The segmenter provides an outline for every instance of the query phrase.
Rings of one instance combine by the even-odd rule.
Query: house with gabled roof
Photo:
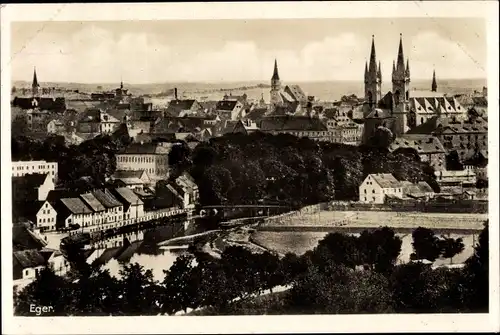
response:
[[[111,177],[112,181],[113,179],[117,185],[122,185],[131,189],[141,189],[150,184],[151,180],[146,170],[116,170],[114,174]]]
[[[56,229],[57,213],[53,206],[52,206],[50,202],[45,200],[46,201],[35,201],[13,202],[13,220],[18,221],[27,220],[33,223],[35,229],[37,229],[41,232],[48,231],[55,231]]]
[[[218,116],[219,116],[221,120],[230,120],[235,121],[245,117],[244,107],[243,103],[237,100],[222,100],[217,103],[216,108],[216,112]]]
[[[377,174],[369,174],[359,187],[359,201],[363,203],[384,204],[387,196],[399,198],[403,198],[403,192],[404,184],[399,181],[391,174],[385,174],[379,173]]]
[[[183,100],[179,99],[173,99],[169,104],[165,112],[165,116],[176,117],[182,117],[197,114],[204,111],[203,107],[194,99],[187,99]]]
[[[95,198],[106,208],[106,212],[105,223],[109,223],[118,222],[123,220],[123,204],[107,189],[103,190],[99,189],[92,192]]]
[[[48,193],[55,188],[53,180],[53,177],[48,174],[33,173],[20,176],[16,176],[12,177],[12,198],[14,202],[35,201],[42,201],[47,199]]]
[[[413,134],[404,134],[393,141],[389,147],[389,151],[393,152],[399,149],[412,149],[416,151],[422,162],[428,162],[436,170],[442,170],[446,169],[446,151],[441,142],[437,137],[431,135]]]
[[[79,227],[87,227],[92,225],[93,212],[78,196],[73,198],[62,198],[54,204],[54,206],[57,212],[57,228],[61,230],[71,228],[72,226]]]
[[[14,251],[12,259],[13,261],[13,271],[14,289],[18,290],[22,288],[30,283],[36,279],[36,278],[46,266],[47,262],[39,251],[35,249],[30,249],[32,250]]]
[[[144,216],[144,204],[142,200],[130,189],[126,187],[121,187],[123,188],[118,188],[110,190],[113,195],[123,204],[123,220],[136,219]]]
[[[79,196],[82,201],[92,210],[92,225],[102,225],[106,220],[107,214],[107,210],[93,194],[89,192],[90,193],[80,194]]]

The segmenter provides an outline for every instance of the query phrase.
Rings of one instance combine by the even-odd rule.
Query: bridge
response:
[[[212,216],[217,217],[222,216],[223,218],[226,214],[231,215],[231,213],[239,212],[240,213],[246,213],[250,216],[260,216],[265,215],[269,216],[281,213],[285,211],[291,211],[291,206],[280,205],[262,204],[236,204],[234,205],[208,205],[199,207],[197,211],[200,217],[207,217]]]

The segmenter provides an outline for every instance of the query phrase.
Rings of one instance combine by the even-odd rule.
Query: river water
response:
[[[179,256],[188,252],[187,247],[192,241],[191,236],[198,236],[205,232],[213,231],[214,226],[206,225],[202,222],[191,222],[186,230],[178,227],[183,227],[183,223],[176,228],[168,227],[159,227],[147,232],[143,241],[135,241],[136,246],[127,258],[118,260],[113,257],[103,265],[103,269],[108,269],[112,275],[119,277],[119,272],[123,263],[138,263],[146,269],[150,269],[153,273],[154,279],[160,281],[164,279],[164,270],[168,270]],[[326,231],[271,231],[264,229],[251,234],[251,241],[262,247],[276,251],[281,254],[291,252],[299,255],[314,248],[320,240],[330,232]],[[479,231],[468,231],[452,232],[436,231],[436,235],[444,235],[455,238],[462,238],[465,248],[463,252],[453,258],[453,264],[462,263],[474,253],[474,246],[477,242]],[[402,250],[397,263],[404,263],[409,261],[410,254],[413,253],[411,232],[395,228],[395,233],[402,239]],[[451,260],[447,259],[438,259],[436,265],[450,264]],[[167,241],[175,241],[175,243],[164,243]],[[208,241],[206,236],[202,243]],[[356,235],[359,232],[350,232]],[[179,237],[187,237],[184,239],[179,239]]]

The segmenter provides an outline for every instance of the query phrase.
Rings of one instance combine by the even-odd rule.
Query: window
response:
[[[375,190],[372,190],[373,195],[375,192]]]

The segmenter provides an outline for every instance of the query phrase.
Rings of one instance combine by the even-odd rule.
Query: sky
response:
[[[12,24],[11,54],[12,79],[31,81],[35,67],[40,82],[115,83],[121,81],[132,84],[176,82],[242,82],[249,81],[270,82],[275,58],[277,58],[281,80],[298,82],[341,80],[363,80],[365,62],[369,57],[372,35],[375,36],[377,60],[381,62],[383,82],[390,81],[392,62],[396,59],[400,33],[402,34],[405,58],[409,58],[412,79],[430,79],[435,68],[437,77],[443,79],[486,78],[487,49],[485,20],[472,18],[380,18],[338,19],[226,20],[199,20],[68,22],[16,22]]]

